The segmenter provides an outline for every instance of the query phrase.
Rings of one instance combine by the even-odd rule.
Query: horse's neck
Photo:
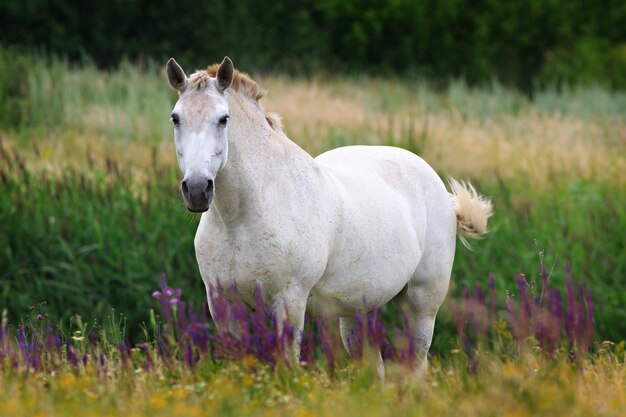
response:
[[[307,186],[289,180],[295,172],[308,171],[315,171],[315,162],[307,153],[283,135],[273,130],[266,121],[262,109],[256,104],[243,97],[232,95],[229,100],[230,110],[228,159],[226,165],[218,174],[216,181],[216,195],[213,203],[224,223],[242,222],[245,218],[258,217],[274,193],[289,193],[293,187]]]

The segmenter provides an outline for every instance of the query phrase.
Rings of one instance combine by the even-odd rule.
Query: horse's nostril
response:
[[[182,191],[184,195],[188,195],[189,191],[188,188],[187,183],[184,179],[181,184]]]
[[[206,186],[206,191],[207,193],[211,193],[213,190],[214,185],[213,180],[208,180],[207,187]]]

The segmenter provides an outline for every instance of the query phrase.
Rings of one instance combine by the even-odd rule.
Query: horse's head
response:
[[[234,69],[230,59],[225,57],[213,78],[203,71],[193,74],[189,79],[178,63],[172,57],[167,64],[167,74],[170,85],[179,92],[179,98],[171,114],[171,120],[174,126],[174,137],[178,162],[184,176],[181,185],[182,193],[188,210],[194,212],[203,212],[208,210],[214,194],[214,182],[218,171],[226,164],[228,152],[227,132],[229,113],[228,101],[225,93],[232,83]]]

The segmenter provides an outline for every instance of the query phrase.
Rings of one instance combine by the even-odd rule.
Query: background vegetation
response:
[[[105,317],[112,307],[127,317],[131,336],[137,334],[153,303],[149,296],[162,271],[198,305],[204,303],[204,290],[195,263],[192,244],[197,217],[185,212],[178,192],[180,176],[174,157],[168,116],[175,99],[158,67],[150,65],[141,68],[124,62],[113,71],[102,71],[90,64],[77,66],[56,58],[1,49],[0,118],[0,229],[0,306],[6,307],[13,320],[43,311],[54,321],[78,313],[89,319]],[[595,310],[597,337],[621,341],[626,333],[626,293],[622,290],[626,268],[624,240],[626,233],[626,140],[626,95],[591,86],[537,92],[532,99],[494,83],[489,88],[473,88],[457,80],[442,94],[425,81],[404,82],[367,77],[338,77],[307,80],[267,75],[258,81],[272,91],[264,100],[267,109],[284,114],[287,134],[313,155],[337,146],[360,143],[398,145],[419,153],[445,177],[470,178],[483,192],[494,199],[496,213],[492,221],[493,232],[476,244],[474,253],[459,246],[453,274],[452,297],[495,274],[497,291],[502,296],[516,288],[515,274],[525,273],[530,284],[538,280],[540,259],[544,260],[554,284],[562,287],[566,262],[570,260],[574,278],[584,279],[596,300]],[[446,352],[453,342],[454,324],[447,306],[439,317],[435,351]],[[385,310],[387,319],[394,320],[393,310]]]
[[[419,0],[313,0],[297,1],[245,0],[234,2],[217,0],[202,4],[190,1],[146,0],[83,1],[73,0],[43,0],[31,1],[7,0],[0,3],[0,44],[40,48],[78,61],[93,59],[99,67],[112,68],[124,57],[134,60],[152,57],[160,61],[174,55],[187,67],[203,67],[208,60],[215,61],[227,53],[243,68],[258,71],[290,71],[301,74],[314,74],[321,70],[333,73],[337,70],[373,74],[418,73],[443,82],[460,77],[471,83],[484,83],[496,79],[503,84],[530,92],[537,87],[577,83],[588,84],[597,83],[613,88],[626,89],[626,7],[621,0],[583,1],[555,0],[475,1],[467,0],[441,1]]]

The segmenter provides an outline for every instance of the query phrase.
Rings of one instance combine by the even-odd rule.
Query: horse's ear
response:
[[[226,56],[218,67],[216,75],[217,85],[220,91],[224,91],[230,87],[232,82],[234,69],[233,64],[229,57]]]
[[[181,92],[186,88],[188,81],[186,76],[183,70],[180,65],[176,62],[174,58],[170,58],[167,63],[166,69],[169,83],[171,87]]]

